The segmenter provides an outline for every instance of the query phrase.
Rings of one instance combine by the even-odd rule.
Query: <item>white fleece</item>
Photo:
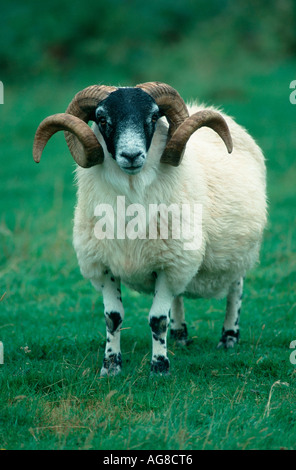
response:
[[[233,141],[233,152],[229,155],[221,138],[210,128],[202,128],[193,134],[188,142],[181,165],[177,168],[159,162],[161,153],[165,146],[168,127],[165,118],[159,120],[145,164],[140,173],[130,176],[123,172],[109,154],[96,125],[92,127],[104,149],[105,157],[103,164],[87,169],[77,167],[76,173],[78,189],[74,221],[73,241],[82,274],[96,285],[100,285],[106,267],[126,285],[140,292],[153,292],[155,284],[154,272],[164,271],[171,290],[174,295],[182,294],[195,297],[220,297],[225,296],[232,282],[242,277],[257,262],[262,235],[266,222],[266,197],[264,157],[259,147],[244,129],[219,110],[228,124]],[[93,231],[98,218],[94,215],[96,206],[103,203],[112,205],[116,219],[116,204],[118,195],[125,196],[126,205],[134,203],[142,204],[149,211],[149,204],[202,204],[202,243],[198,250],[184,250],[184,240],[180,239],[108,239],[98,240]],[[194,104],[188,107],[190,115],[205,108]]]

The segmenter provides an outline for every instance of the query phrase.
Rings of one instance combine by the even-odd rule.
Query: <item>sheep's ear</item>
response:
[[[190,116],[179,126],[170,139],[167,144],[161,157],[161,163],[169,164],[173,166],[177,166],[181,163],[185,148],[188,141],[192,134],[201,127],[208,127],[214,130],[221,138],[224,142],[229,153],[231,153],[233,149],[233,145],[231,135],[227,123],[220,113],[210,110],[202,110]]]

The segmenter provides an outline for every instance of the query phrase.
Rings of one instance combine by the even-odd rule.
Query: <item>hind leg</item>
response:
[[[171,323],[170,336],[181,345],[185,345],[188,344],[188,335],[187,326],[185,320],[185,314],[184,310],[183,297],[175,297],[172,303],[171,310]]]
[[[222,330],[222,335],[220,341],[217,346],[217,348],[233,348],[239,339],[239,323],[242,300],[243,288],[243,278],[240,279],[232,283],[229,290],[227,298],[226,313],[224,322]]]

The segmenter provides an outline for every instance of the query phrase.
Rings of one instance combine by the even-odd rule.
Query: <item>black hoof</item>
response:
[[[238,343],[239,339],[239,330],[236,331],[232,330],[226,330],[226,332],[223,328],[222,332],[222,336],[217,346],[218,349],[224,348],[225,349],[229,349],[234,348],[235,344]]]
[[[101,369],[100,374],[102,376],[114,376],[121,372],[122,366],[122,360],[121,353],[115,354],[115,353],[108,356],[109,357],[104,356],[103,365]]]
[[[187,326],[184,322],[182,325],[182,328],[178,329],[171,328],[170,331],[170,337],[179,344],[182,345],[186,346],[192,342],[193,341],[188,339],[188,333]]]
[[[156,356],[151,362],[151,372],[152,374],[163,375],[168,375],[169,373],[169,360],[163,356]]]

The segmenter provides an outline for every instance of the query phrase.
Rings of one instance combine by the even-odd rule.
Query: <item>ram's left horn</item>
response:
[[[161,163],[166,163],[176,167],[181,163],[185,147],[191,135],[197,130],[202,127],[208,127],[214,130],[221,138],[224,142],[229,153],[231,153],[233,149],[233,145],[232,140],[228,126],[225,120],[220,113],[209,110],[202,110],[188,117],[176,130],[167,144],[161,157]]]
[[[184,101],[177,91],[172,87],[166,83],[158,82],[147,82],[142,84],[138,84],[135,88],[141,88],[145,92],[151,96],[156,102],[162,114],[167,118],[169,125],[168,138],[170,138],[176,130],[184,121],[189,115],[187,107]]]

